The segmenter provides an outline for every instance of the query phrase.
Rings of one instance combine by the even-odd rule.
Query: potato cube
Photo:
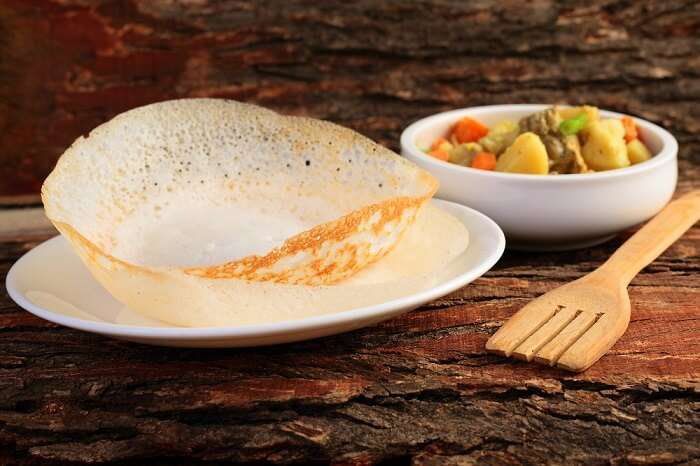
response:
[[[625,131],[624,126],[620,120],[616,119],[606,119],[599,122],[601,126],[605,127],[609,131],[612,136],[616,138],[620,138],[624,139]]]
[[[591,123],[587,128],[587,132],[586,141],[582,148],[582,154],[585,161],[589,168],[598,171],[608,170],[625,167],[630,165],[630,161],[627,155],[627,149],[624,140],[624,128],[619,120],[608,119],[610,120],[599,121]]]
[[[539,136],[531,132],[527,132],[518,136],[513,143],[502,153],[498,159],[495,170],[502,172],[530,174],[539,174],[546,175],[549,170],[549,162],[546,149]]]
[[[635,139],[626,144],[628,158],[632,164],[640,163],[650,159],[652,155],[647,147],[638,139]]]

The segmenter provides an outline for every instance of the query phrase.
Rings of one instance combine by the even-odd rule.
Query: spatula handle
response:
[[[646,266],[656,258],[700,219],[700,190],[694,190],[669,203],[665,208],[631,237],[600,267],[599,271],[609,275],[617,276],[625,286]]]

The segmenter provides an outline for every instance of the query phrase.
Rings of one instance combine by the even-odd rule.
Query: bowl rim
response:
[[[537,180],[538,182],[557,183],[575,182],[577,180],[593,180],[631,176],[654,169],[677,157],[678,143],[674,136],[667,130],[645,119],[622,113],[603,109],[599,109],[602,117],[616,117],[629,116],[635,119],[637,125],[654,134],[662,141],[661,150],[647,161],[627,167],[592,173],[566,174],[555,176],[547,176],[532,174],[507,173],[476,169],[439,160],[424,153],[415,143],[416,134],[426,127],[437,124],[464,116],[476,116],[488,114],[494,112],[506,112],[510,110],[528,110],[537,111],[557,105],[567,107],[572,105],[548,104],[502,104],[459,108],[434,114],[417,120],[404,129],[400,137],[400,142],[402,153],[405,157],[406,152],[411,156],[427,163],[428,167],[440,169],[450,169],[466,175],[480,176],[514,180]]]

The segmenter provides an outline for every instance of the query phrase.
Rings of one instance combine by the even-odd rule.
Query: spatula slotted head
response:
[[[598,360],[623,334],[629,322],[630,304],[626,289],[622,286],[603,283],[586,277],[551,291],[529,303],[512,317],[487,341],[486,349],[490,352],[527,361],[533,361],[577,372],[585,370]]]

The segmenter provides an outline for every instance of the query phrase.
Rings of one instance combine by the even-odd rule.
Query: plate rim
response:
[[[22,255],[11,267],[6,276],[5,285],[10,298],[20,307],[34,315],[50,322],[83,331],[126,338],[141,338],[150,339],[169,338],[177,340],[232,338],[257,338],[296,333],[349,324],[356,321],[384,316],[388,319],[400,312],[446,295],[464,286],[487,272],[496,264],[503,254],[506,242],[504,233],[496,223],[483,213],[458,203],[435,198],[430,200],[439,206],[464,210],[488,226],[496,233],[497,245],[479,265],[451,279],[422,291],[404,296],[381,303],[332,313],[292,320],[234,326],[200,327],[148,327],[95,321],[69,316],[43,308],[33,303],[19,291],[15,276],[23,259],[38,248],[53,241],[58,241],[62,236],[58,235],[44,241]]]

